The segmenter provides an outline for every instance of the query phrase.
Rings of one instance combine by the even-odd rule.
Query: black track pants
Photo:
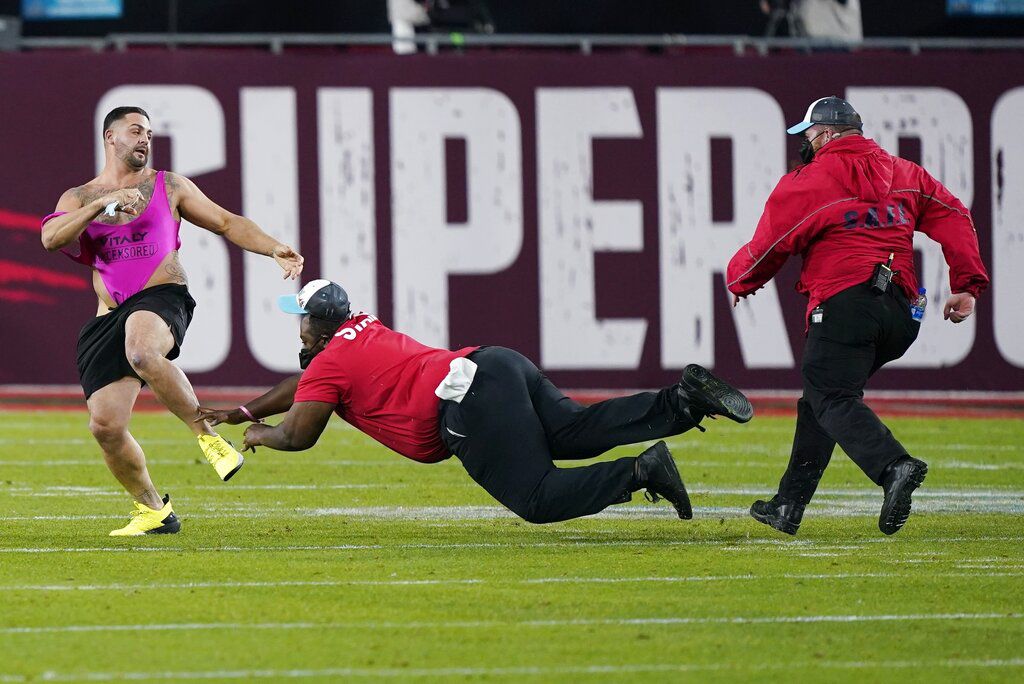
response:
[[[462,402],[441,401],[440,426],[442,440],[462,462],[469,475],[497,500],[528,522],[540,523],[560,521],[596,513],[610,505],[626,501],[639,486],[634,477],[634,457],[573,468],[556,468],[552,459],[589,459],[614,447],[680,434],[695,425],[690,420],[678,417],[670,404],[670,389],[613,399],[585,407],[564,396],[527,358],[510,349],[487,346],[473,353],[470,358],[479,366],[473,382]]]
[[[823,303],[824,314],[821,322],[810,325],[802,362],[803,396],[798,402],[796,428],[789,465],[779,485],[779,495],[804,505],[810,501],[837,443],[874,483],[881,485],[884,469],[908,453],[877,416],[863,401],[863,390],[868,378],[883,365],[903,355],[916,338],[920,324],[911,317],[908,302],[902,291],[893,285],[887,294],[874,294],[867,285],[857,285],[839,293]]]

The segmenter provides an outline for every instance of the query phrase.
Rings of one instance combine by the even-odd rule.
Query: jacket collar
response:
[[[835,140],[831,141],[820,148],[815,155],[816,159],[829,154],[870,154],[880,149],[877,143],[873,140],[862,135],[849,135]]]

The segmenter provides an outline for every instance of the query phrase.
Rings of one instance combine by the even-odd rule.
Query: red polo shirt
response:
[[[410,459],[422,462],[436,462],[448,458],[450,454],[439,438],[438,416],[439,400],[433,391],[448,373],[450,361],[475,351],[479,347],[468,347],[455,351],[427,347],[408,336],[387,328],[374,315],[358,314],[342,325],[324,350],[316,356],[302,375],[294,398],[294,402],[313,401],[335,404],[337,416],[389,448]]]

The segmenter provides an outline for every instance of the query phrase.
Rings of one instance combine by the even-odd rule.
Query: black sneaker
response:
[[[753,407],[744,394],[723,381],[701,366],[695,364],[691,364],[685,367],[680,380],[676,387],[676,392],[684,413],[693,418],[690,408],[711,417],[718,415],[724,416],[738,423],[748,422],[753,416]]]
[[[178,533],[181,528],[181,523],[175,513],[171,512],[167,517],[162,520],[162,524],[160,527],[147,531],[146,534],[171,534]]]
[[[636,473],[638,484],[647,490],[645,496],[653,503],[662,498],[667,499],[675,508],[680,519],[688,519],[693,517],[691,504],[684,484],[681,478],[675,462],[664,441],[660,441],[639,455],[636,460]]]
[[[911,493],[922,484],[928,471],[927,463],[908,456],[892,464],[886,469],[883,478],[884,499],[879,518],[878,527],[885,535],[892,535],[899,531],[906,523],[911,511]]]
[[[769,501],[759,500],[754,502],[750,509],[750,515],[756,520],[784,533],[795,536],[801,522],[805,506],[776,495]]]

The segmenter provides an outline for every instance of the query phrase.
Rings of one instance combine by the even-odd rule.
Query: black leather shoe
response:
[[[907,521],[911,511],[911,493],[922,484],[928,471],[927,463],[908,456],[890,465],[883,474],[884,499],[879,518],[878,527],[885,535],[892,535],[899,531]]]
[[[750,509],[750,515],[756,520],[784,533],[795,536],[801,522],[805,506],[775,495],[770,501],[759,500],[754,502]]]
[[[692,519],[692,509],[689,497],[674,460],[664,442],[660,441],[639,455],[636,460],[636,475],[638,484],[647,490],[646,496],[652,503],[664,498],[674,506],[680,519]]]
[[[698,422],[700,416],[694,416],[692,408],[700,413],[712,417],[720,415],[740,423],[748,422],[753,416],[753,407],[743,393],[723,381],[701,366],[695,364],[691,364],[685,367],[680,381],[676,387],[677,396],[683,413],[692,418],[696,417]]]

